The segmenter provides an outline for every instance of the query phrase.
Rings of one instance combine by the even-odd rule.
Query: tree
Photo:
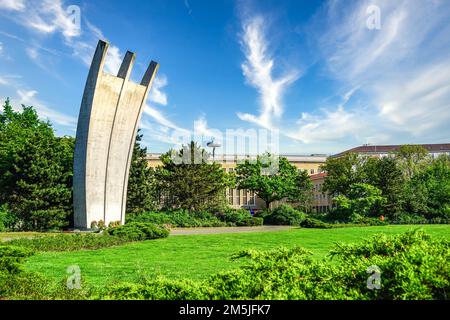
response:
[[[70,137],[56,137],[50,124],[39,119],[35,110],[31,107],[22,106],[22,112],[15,112],[10,104],[6,99],[0,119],[0,204],[7,204],[10,212],[16,216],[18,221],[16,227],[25,230],[39,230],[63,227],[69,225],[69,218],[72,212],[72,187],[74,139]]]
[[[430,165],[415,174],[408,184],[405,194],[409,195],[407,204],[409,205],[411,211],[425,215],[429,219],[438,217],[447,219],[450,218],[450,156],[446,155],[441,155],[441,156],[433,160]]]
[[[239,163],[236,168],[236,180],[238,188],[254,191],[258,197],[265,201],[266,207],[269,209],[271,202],[286,199],[293,202],[307,200],[307,192],[311,191],[312,185],[307,174],[302,173],[300,174],[295,166],[289,163],[287,159],[283,157],[275,157],[268,153],[266,154],[259,156],[254,160],[246,160],[242,163]]]
[[[140,145],[143,136],[138,130],[136,137],[130,170],[127,193],[127,213],[132,213],[136,214],[155,209],[156,189],[156,184],[154,172],[148,165],[147,154],[147,149]]]
[[[411,179],[413,176],[425,167],[430,163],[428,155],[428,151],[423,147],[419,145],[402,145],[399,149],[395,154],[402,172],[407,180]]]
[[[364,160],[354,153],[348,153],[341,157],[337,158],[328,158],[323,166],[321,166],[321,169],[327,172],[327,176],[323,185],[323,190],[327,192],[331,195],[348,195],[352,184],[362,182],[360,171],[361,166]]]
[[[377,158],[369,157],[361,167],[362,172],[360,175],[362,178],[361,182],[367,183],[381,190],[383,197],[385,197],[386,201],[382,208],[385,215],[393,218],[401,212],[402,208],[402,190],[405,180],[397,160],[395,157],[389,157]]]
[[[381,190],[369,184],[361,183],[356,183],[351,185],[348,196],[340,195],[334,198],[338,209],[346,213],[348,218],[354,220],[362,216],[375,216],[380,214],[376,211],[387,201],[382,195]]]
[[[161,200],[163,207],[178,209],[176,208],[186,209],[190,211],[214,210],[224,205],[225,201],[225,190],[233,184],[230,177],[222,168],[218,163],[209,161],[209,153],[192,141],[189,145],[183,145],[179,151],[172,150],[161,156],[163,165],[157,168],[155,174],[158,189],[161,195]]]

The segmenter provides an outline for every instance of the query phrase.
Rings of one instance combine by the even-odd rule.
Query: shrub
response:
[[[167,225],[173,227],[217,227],[226,226],[227,224],[220,220],[215,216],[210,213],[206,212],[194,212],[190,213],[186,210],[182,209],[178,210],[162,212],[149,212],[127,216],[126,223],[135,222],[147,222],[156,224],[161,225]]]
[[[259,226],[263,224],[263,218],[253,217],[249,211],[244,209],[228,209],[222,211],[215,214],[221,221],[225,222],[230,225],[241,226]]]
[[[10,211],[7,205],[1,205],[0,208],[0,232],[3,232],[8,231],[13,229],[15,224],[17,223],[17,217],[13,214]]]
[[[264,215],[264,224],[277,225],[299,225],[305,218],[305,214],[295,209],[288,205],[283,204],[278,207],[274,209],[269,213]]]
[[[21,272],[21,264],[25,259],[33,254],[33,251],[28,249],[14,246],[0,246],[0,273],[6,273],[13,274]]]
[[[153,280],[145,280],[141,283],[125,283],[114,285],[108,288],[107,293],[104,299],[123,300],[176,300],[180,298],[192,300],[202,299],[203,295],[202,290],[199,284],[190,280],[170,280],[159,277]]]
[[[334,227],[330,224],[329,224],[317,219],[309,217],[306,217],[300,224],[301,227],[306,228],[315,228],[328,229]]]
[[[380,220],[380,218],[366,217],[360,217],[356,219],[352,222],[355,224],[371,226],[381,226],[390,224],[385,219],[384,221]]]
[[[106,232],[108,235],[132,241],[138,241],[154,239],[163,238],[167,237],[169,235],[169,231],[165,227],[157,225],[151,223],[139,222],[133,222],[120,226],[107,229]]]
[[[427,224],[428,222],[428,220],[424,217],[420,215],[416,214],[412,214],[402,213],[404,214],[400,214],[393,222],[395,224]]]

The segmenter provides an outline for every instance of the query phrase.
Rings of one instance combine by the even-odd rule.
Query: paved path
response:
[[[256,232],[270,232],[288,230],[296,227],[288,226],[259,226],[257,227],[215,227],[193,228],[175,228],[171,229],[170,235],[182,235],[203,234],[212,234],[233,233]]]

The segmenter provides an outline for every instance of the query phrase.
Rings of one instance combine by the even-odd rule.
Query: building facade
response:
[[[226,194],[229,205],[234,208],[242,208],[258,210],[266,208],[263,200],[257,197],[253,191],[234,189],[229,189]],[[325,155],[316,155],[279,155],[287,158],[289,162],[295,166],[300,171],[306,170],[310,176],[313,176],[321,173],[321,166],[325,163],[327,156]],[[223,169],[227,172],[233,172],[239,162],[249,158],[248,157],[239,155],[220,155],[215,158],[216,162],[220,163]],[[149,166],[153,168],[160,166],[162,163],[160,159],[161,154],[156,153],[152,153],[147,155]],[[313,201],[313,207],[323,206],[323,202],[322,199],[316,203],[316,200]],[[276,206],[280,203],[275,202],[272,206]]]

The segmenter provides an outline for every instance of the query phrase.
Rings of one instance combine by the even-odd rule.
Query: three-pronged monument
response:
[[[111,222],[120,221],[123,225],[125,218],[128,179],[136,133],[143,109],[153,80],[159,67],[157,63],[152,60],[139,85],[129,80],[130,75],[135,58],[135,53],[127,52],[116,76],[102,72],[109,43],[100,40],[98,44],[91,64],[82,99],[78,121],[75,146],[74,161],[73,194],[74,200],[74,227],[80,229],[90,229],[92,223],[102,221],[107,225]]]

